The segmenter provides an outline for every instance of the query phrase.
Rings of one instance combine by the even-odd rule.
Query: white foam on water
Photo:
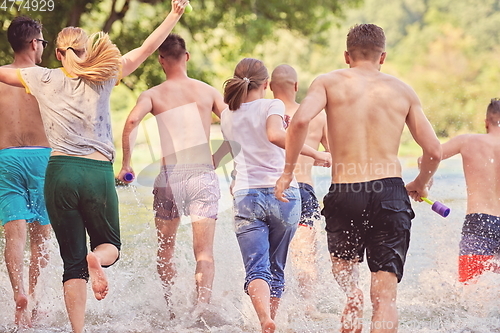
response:
[[[184,218],[179,228],[175,257],[178,272],[172,291],[173,310],[178,317],[170,321],[159,277],[156,272],[156,234],[153,217],[151,188],[140,186],[119,188],[122,243],[121,258],[115,265],[105,270],[110,282],[110,292],[104,301],[95,301],[89,285],[87,307],[86,332],[137,333],[173,332],[178,333],[212,332],[223,333],[247,333],[259,331],[258,322],[249,298],[243,291],[244,269],[232,224],[231,200],[225,178],[221,172],[221,206],[215,237],[216,272],[213,290],[212,309],[220,318],[211,323],[194,320],[191,315],[195,298],[194,267],[190,219]],[[444,164],[443,171],[439,172],[429,195],[431,199],[441,201],[453,210],[446,219],[433,212],[427,203],[413,203],[417,217],[413,221],[411,241],[403,279],[398,288],[398,305],[400,320],[399,333],[433,333],[500,332],[500,303],[497,296],[500,289],[500,280],[497,274],[486,272],[475,285],[464,286],[457,282],[458,244],[465,211],[465,186],[457,165],[461,162],[455,160]],[[314,288],[314,298],[324,317],[312,319],[304,315],[303,301],[299,295],[298,284],[289,265],[287,269],[287,287],[276,319],[278,332],[295,333],[337,332],[345,298],[333,278],[326,246],[326,236],[323,222],[318,235],[318,283]],[[49,249],[52,258],[47,268],[43,270],[37,291],[40,296],[40,310],[43,314],[38,327],[23,332],[46,333],[71,331],[64,306],[61,281],[62,265],[56,241],[52,238]],[[3,255],[0,264],[0,332],[13,332],[14,304]],[[364,261],[360,271],[360,286],[365,294],[364,332],[369,332],[371,314],[369,296],[370,273]],[[318,197],[322,198],[328,188],[328,179],[322,169],[316,180]],[[407,169],[404,176],[405,181],[412,180],[417,170]],[[4,249],[6,243],[1,235],[0,250]]]

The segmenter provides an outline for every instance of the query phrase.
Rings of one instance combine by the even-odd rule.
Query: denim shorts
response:
[[[285,191],[285,196],[289,199],[287,203],[277,200],[274,194],[274,188],[267,188],[245,189],[239,190],[234,193],[234,207],[235,231],[242,255],[246,273],[244,288],[248,294],[248,284],[255,279],[261,279],[267,282],[270,287],[271,297],[280,298],[284,290],[285,283],[284,272],[289,245],[297,228],[301,213],[301,202],[299,189],[291,187]]]

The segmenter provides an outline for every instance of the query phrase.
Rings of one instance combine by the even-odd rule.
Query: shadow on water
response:
[[[118,187],[119,194],[123,249],[120,260],[113,267],[106,269],[110,282],[110,292],[105,300],[97,302],[89,290],[87,308],[87,332],[138,333],[174,332],[179,333],[213,332],[228,333],[258,332],[257,319],[248,296],[243,293],[244,270],[232,225],[231,200],[223,171],[219,176],[222,194],[215,238],[216,273],[212,305],[224,320],[223,326],[196,322],[190,316],[195,297],[194,280],[194,262],[191,238],[191,226],[188,219],[183,219],[179,230],[175,258],[178,272],[172,292],[173,309],[177,316],[174,320],[169,320],[159,278],[156,273],[156,238],[153,215],[151,187],[138,185]],[[475,286],[462,287],[457,281],[457,257],[461,226],[465,212],[465,185],[461,173],[460,160],[444,161],[436,177],[430,196],[452,208],[451,214],[445,219],[433,212],[427,203],[413,203],[416,216],[413,222],[411,243],[403,280],[399,286],[398,303],[400,318],[399,332],[407,333],[454,332],[500,332],[500,307],[497,298],[500,282],[497,275],[487,272]],[[304,317],[297,282],[292,273],[291,266],[287,267],[287,288],[277,317],[278,333],[337,332],[344,299],[331,274],[323,222],[319,228],[318,247],[319,282],[314,291],[318,309],[326,315],[319,320]],[[39,327],[24,332],[70,332],[63,301],[61,281],[62,263],[59,257],[57,244],[54,238],[50,242],[51,263],[43,272],[38,290],[42,315]],[[11,332],[14,313],[12,293],[3,258],[0,267],[0,332]],[[360,285],[367,298],[365,309],[365,332],[369,331],[370,308],[368,299],[370,275],[366,264],[362,264]],[[328,189],[329,179],[328,171],[315,169],[317,196],[321,199]],[[409,161],[409,166],[404,166],[404,179],[407,183],[416,175],[416,170]],[[5,242],[2,234],[0,249],[4,250]]]

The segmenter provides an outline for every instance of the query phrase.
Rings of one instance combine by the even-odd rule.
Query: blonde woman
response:
[[[117,48],[109,39],[108,35],[101,32],[89,37],[81,28],[67,27],[57,35],[56,56],[62,63],[63,67],[58,69],[35,67],[17,70],[0,67],[0,81],[11,85],[25,87],[27,92],[35,96],[38,101],[44,125],[52,151],[46,173],[45,190],[46,202],[50,220],[58,241],[64,265],[63,281],[65,302],[73,332],[83,332],[86,301],[86,283],[90,277],[95,298],[101,300],[108,294],[108,282],[102,268],[114,264],[118,258],[121,244],[118,215],[118,201],[115,189],[112,165],[115,155],[112,139],[109,103],[111,90],[121,78],[130,74],[150,55],[157,49],[181,17],[189,0],[172,1],[172,10],[160,26],[137,48],[122,56]],[[86,232],[90,239],[91,252],[87,253]]]

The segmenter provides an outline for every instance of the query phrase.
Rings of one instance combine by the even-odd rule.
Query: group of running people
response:
[[[118,206],[112,166],[116,154],[112,140],[109,101],[112,88],[159,48],[158,60],[167,77],[165,82],[142,93],[127,118],[122,137],[123,159],[118,178],[126,183],[125,174],[135,173],[130,164],[139,122],[149,113],[156,117],[161,141],[162,167],[153,187],[155,219],[158,238],[157,268],[168,305],[176,272],[173,259],[177,231],[182,215],[191,216],[197,297],[194,313],[201,318],[208,311],[215,271],[213,245],[220,193],[215,169],[228,152],[234,159],[231,190],[233,196],[234,226],[245,269],[244,291],[250,296],[263,333],[275,332],[274,321],[285,285],[284,271],[290,246],[306,305],[306,314],[314,315],[314,303],[307,299],[315,279],[315,223],[324,214],[333,274],[348,299],[341,320],[341,332],[361,332],[364,296],[358,285],[359,264],[365,256],[371,272],[372,322],[383,322],[391,325],[372,325],[372,332],[397,332],[396,293],[409,247],[411,222],[415,215],[409,200],[423,201],[441,159],[462,154],[468,193],[467,215],[460,245],[460,280],[465,283],[492,267],[499,247],[500,186],[499,182],[500,140],[500,101],[493,99],[487,109],[486,134],[461,135],[441,146],[412,88],[395,77],[379,72],[386,56],[384,31],[373,23],[353,26],[347,36],[346,67],[315,78],[300,106],[296,101],[298,86],[297,73],[289,64],[276,67],[271,75],[259,59],[245,58],[237,64],[233,76],[225,82],[222,95],[213,87],[187,76],[186,64],[190,57],[183,38],[171,32],[189,1],[172,1],[172,10],[162,24],[139,47],[123,55],[103,32],[88,36],[81,28],[67,27],[58,34],[55,53],[63,67],[54,70],[36,66],[46,45],[40,23],[25,17],[14,18],[7,33],[15,55],[14,63],[0,68],[0,110],[5,119],[0,125],[0,219],[5,229],[6,244],[5,255],[16,306],[15,324],[30,327],[37,315],[35,288],[40,271],[48,261],[45,245],[52,225],[64,264],[63,284],[65,302],[73,332],[84,331],[87,282],[90,278],[95,298],[101,300],[108,294],[108,282],[103,268],[114,264],[119,258],[121,245]],[[416,180],[404,185],[397,153],[405,124],[423,151]],[[321,210],[314,192],[311,170],[313,165],[332,167],[332,183]],[[212,112],[219,116],[225,141],[213,155],[209,142]],[[23,251],[28,227],[32,252],[28,294],[23,285]],[[274,99],[264,99],[268,87],[273,91]],[[169,318],[176,317],[169,305]],[[90,239],[90,253],[87,248],[87,233]]]

